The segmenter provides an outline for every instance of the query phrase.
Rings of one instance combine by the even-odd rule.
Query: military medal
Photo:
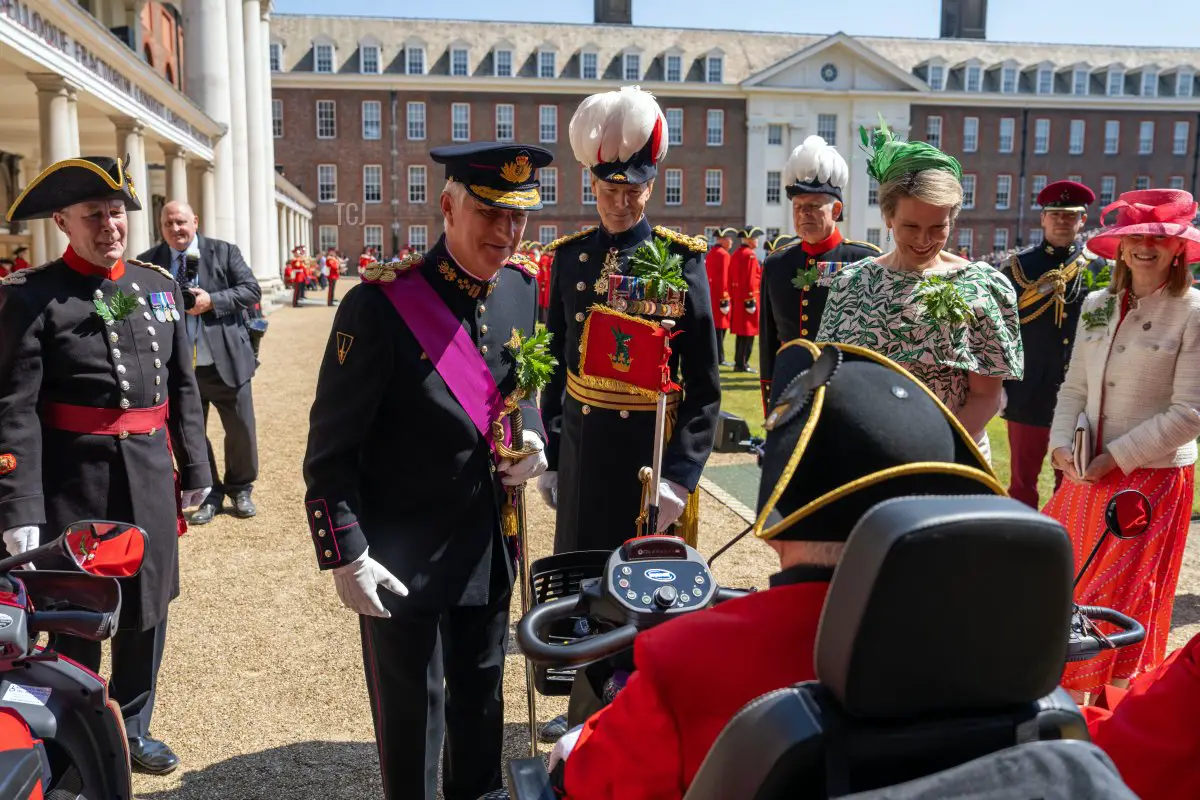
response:
[[[176,307],[174,301],[174,297],[172,293],[164,293],[167,307],[167,314],[169,318],[178,321],[181,319],[180,313]]]
[[[163,323],[166,321],[166,306],[163,293],[152,293],[150,296],[150,303],[154,317],[158,322]]]

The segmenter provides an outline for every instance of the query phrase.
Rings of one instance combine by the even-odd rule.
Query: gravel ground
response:
[[[317,570],[302,507],[304,488],[301,472],[309,409],[334,310],[314,303],[298,309],[285,308],[271,315],[261,354],[263,364],[255,380],[261,471],[255,495],[259,515],[243,522],[223,514],[208,526],[193,528],[181,541],[182,595],[173,605],[152,734],[169,742],[184,762],[176,773],[166,777],[134,776],[137,796],[155,800],[358,800],[381,795],[356,620],[338,601],[330,578]],[[722,557],[714,571],[723,585],[764,587],[774,556],[761,542],[745,541]],[[505,681],[507,758],[520,757],[528,752],[523,662],[510,645]],[[1173,647],[1200,630],[1200,543],[1192,536],[1181,583]],[[745,527],[740,518],[704,494],[700,550],[707,555]],[[535,491],[528,492],[530,550],[535,559],[552,551],[553,516]],[[539,717],[544,720],[565,710],[565,698],[539,698]],[[221,452],[219,424],[211,431],[217,451]],[[514,593],[514,616],[519,613],[519,595]],[[344,279],[338,288],[343,292],[354,283]]]

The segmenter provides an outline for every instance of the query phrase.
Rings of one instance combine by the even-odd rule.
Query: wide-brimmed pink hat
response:
[[[1118,211],[1115,224],[1092,236],[1086,243],[1087,248],[1097,255],[1110,259],[1115,259],[1121,237],[1132,235],[1167,236],[1184,239],[1187,243],[1186,258],[1188,263],[1200,261],[1200,232],[1192,223],[1199,207],[1191,194],[1185,190],[1149,189],[1125,192],[1114,202],[1103,209],[1100,216],[1101,223],[1111,211]]]

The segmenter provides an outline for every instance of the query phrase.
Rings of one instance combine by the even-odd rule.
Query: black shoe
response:
[[[192,513],[188,521],[191,525],[203,525],[211,522],[215,516],[219,513],[219,507],[214,503],[206,501],[200,505],[196,511]]]
[[[132,765],[140,771],[157,775],[163,775],[172,772],[179,766],[180,760],[168,745],[161,741],[148,736],[143,737],[131,738],[128,741]]]
[[[249,518],[255,516],[257,512],[254,504],[251,499],[251,490],[248,489],[237,492],[234,497],[232,515],[240,519]]]
[[[568,724],[566,715],[560,715],[545,723],[538,730],[538,738],[540,742],[552,744],[557,742],[568,730]]]
[[[723,360],[718,363],[722,367],[732,367],[734,363],[726,361]]]

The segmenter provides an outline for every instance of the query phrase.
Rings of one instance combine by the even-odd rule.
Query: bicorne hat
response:
[[[537,170],[551,163],[554,155],[544,148],[529,145],[492,142],[478,142],[434,148],[430,151],[431,159],[446,166],[446,179],[463,184],[471,196],[488,206],[499,208],[530,211],[542,208]]]
[[[913,495],[1006,494],[989,464],[958,420],[927,388],[896,363],[865,348],[841,344],[820,344],[796,339],[779,350],[772,384],[755,533],[762,538],[815,541],[844,541],[866,510],[887,499]]]
[[[639,86],[626,86],[617,91],[604,92],[589,96],[580,105],[569,123],[569,136],[574,156],[599,179],[609,183],[628,184],[644,184],[656,177],[659,163],[668,152],[668,137],[665,116],[652,94],[641,90]]]
[[[9,222],[47,218],[71,205],[87,201],[122,200],[127,209],[139,211],[142,207],[131,177],[125,169],[126,165],[118,158],[87,156],[62,160],[47,167],[28,184],[8,210],[7,217]]]
[[[1116,201],[1104,208],[1100,215],[1101,223],[1113,211],[1117,212],[1115,224],[1093,235],[1086,243],[1087,248],[1097,255],[1110,259],[1116,259],[1121,237],[1133,235],[1164,236],[1183,239],[1186,243],[1185,258],[1188,263],[1200,262],[1200,231],[1194,225],[1198,207],[1192,195],[1185,190],[1150,189],[1124,192]]]

